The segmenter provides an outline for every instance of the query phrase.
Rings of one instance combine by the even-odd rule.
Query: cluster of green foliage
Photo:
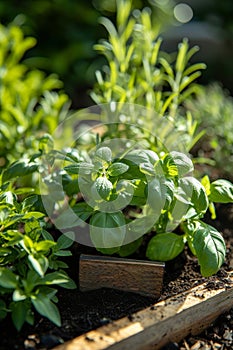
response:
[[[92,156],[85,156],[76,150],[76,158],[64,153],[64,159],[70,163],[64,169],[72,178],[77,180],[77,189],[85,200],[77,203],[72,196],[70,202],[73,210],[82,223],[87,222],[90,226],[90,237],[96,249],[105,254],[117,253],[121,256],[127,256],[136,251],[141,244],[143,233],[155,232],[147,247],[146,256],[152,260],[167,261],[173,259],[184,250],[185,242],[197,257],[201,268],[201,273],[205,276],[209,276],[217,272],[225,259],[225,243],[220,233],[213,227],[204,223],[201,219],[209,208],[214,213],[214,202],[226,203],[233,202],[233,185],[225,180],[220,180],[210,183],[209,178],[206,176],[200,181],[189,175],[193,168],[192,161],[185,154],[174,151],[161,156],[150,150],[137,149],[136,145],[133,150],[119,154],[119,150],[114,156],[111,148],[99,145]],[[63,210],[64,220],[68,217]]]
[[[31,324],[34,322],[34,308],[38,312],[52,321],[59,326],[61,323],[59,312],[55,304],[58,301],[56,295],[57,289],[49,287],[52,285],[59,285],[66,288],[75,288],[75,284],[68,276],[63,269],[69,267],[66,263],[59,260],[59,257],[72,255],[70,251],[66,249],[72,245],[73,241],[68,234],[61,236],[55,242],[53,237],[46,229],[50,227],[46,223],[45,214],[41,204],[40,196],[37,188],[23,187],[17,180],[17,176],[21,181],[26,177],[31,174],[35,175],[39,167],[39,162],[26,160],[13,163],[1,173],[0,178],[0,319],[5,318],[10,312],[14,324],[19,331],[25,321]]]
[[[99,44],[95,45],[95,49],[105,56],[107,60],[107,65],[103,67],[104,75],[99,71],[96,72],[97,83],[91,94],[94,101],[99,104],[106,103],[118,102],[118,108],[125,103],[138,104],[152,110],[157,114],[156,118],[165,116],[169,116],[169,120],[175,123],[173,126],[176,130],[182,129],[185,135],[186,150],[188,151],[199,138],[201,137],[202,133],[197,133],[197,122],[193,120],[191,113],[188,113],[186,117],[182,118],[179,107],[189,96],[198,91],[198,86],[195,82],[197,78],[201,75],[201,70],[206,68],[204,63],[190,64],[190,59],[199,50],[196,46],[189,49],[188,41],[184,40],[179,45],[178,52],[169,55],[161,50],[162,39],[158,36],[159,34],[158,28],[153,23],[151,17],[150,9],[146,8],[141,11],[132,11],[132,5],[130,1],[117,1],[118,8],[117,13],[116,28],[110,20],[102,17],[101,22],[106,28],[109,35],[108,40],[102,40]],[[137,119],[137,123],[143,128],[153,129],[157,121],[144,116]]]
[[[67,236],[62,236],[55,242],[53,236],[48,232],[38,186],[38,175],[41,156],[51,140],[48,132],[52,132],[62,118],[66,115],[68,108],[68,97],[57,89],[61,87],[61,83],[54,74],[46,78],[44,73],[38,70],[30,70],[21,60],[25,52],[35,44],[35,39],[30,37],[24,38],[22,31],[15,24],[7,27],[0,26],[0,319],[4,318],[10,313],[15,327],[20,330],[25,321],[33,325],[34,320],[34,309],[58,325],[61,323],[59,312],[56,305],[57,299],[56,295],[57,289],[50,287],[54,285],[59,285],[69,289],[76,286],[62,269],[68,267],[66,263],[59,260],[59,257],[71,255],[70,251],[66,250],[74,242]]]
[[[76,95],[76,89],[81,87],[86,88],[93,82],[94,72],[95,68],[90,68],[95,55],[92,49],[93,44],[98,38],[98,12],[92,5],[92,1],[79,0],[78,2],[73,0],[67,0],[51,1],[37,0],[33,2],[28,1],[4,0],[0,3],[1,22],[5,25],[13,21],[20,26],[27,35],[32,35],[37,39],[38,44],[31,52],[27,54],[27,64],[31,67],[38,67],[49,73],[56,73],[61,77],[64,82],[66,89],[74,99]]]
[[[160,115],[164,115],[167,111],[172,117],[176,116],[179,105],[191,94],[195,91],[196,85],[191,85],[201,74],[200,70],[205,68],[205,64],[188,65],[191,58],[199,48],[193,47],[190,51],[186,39],[179,46],[178,53],[170,56],[160,51],[162,40],[158,36],[159,32],[152,22],[149,9],[147,8],[141,11],[132,13],[131,1],[118,1],[117,22],[117,27],[115,28],[112,22],[106,18],[101,18],[101,23],[105,26],[108,31],[109,36],[108,41],[104,40],[99,44],[95,45],[95,49],[102,53],[107,58],[108,66],[104,68],[106,73],[103,78],[101,72],[97,71],[96,75],[98,83],[96,87],[96,91],[91,94],[96,103],[108,103],[112,101],[119,102],[141,104],[150,109],[153,108]]]
[[[135,11],[130,0],[117,0],[116,27],[106,18],[101,20],[109,32],[109,40],[99,44],[95,47],[106,56],[108,63],[104,75],[97,71],[97,85],[91,95],[97,103],[107,103],[99,119],[107,125],[102,125],[101,135],[83,133],[80,127],[68,122],[68,130],[59,129],[59,142],[55,143],[54,131],[69,114],[69,99],[61,90],[61,82],[53,75],[46,77],[41,71],[29,68],[22,60],[26,51],[35,44],[34,38],[24,38],[21,30],[14,25],[0,27],[0,245],[0,319],[4,319],[9,313],[18,331],[25,322],[32,324],[35,310],[56,324],[61,324],[56,295],[57,289],[50,286],[57,285],[67,288],[75,288],[75,284],[63,269],[69,266],[60,258],[71,255],[68,249],[71,245],[76,234],[81,235],[79,228],[89,227],[91,240],[96,249],[106,254],[130,255],[138,249],[147,233],[152,234],[145,253],[149,259],[167,261],[177,256],[187,244],[200,263],[202,275],[207,276],[217,272],[224,260],[226,251],[223,237],[213,227],[204,223],[202,219],[207,210],[215,217],[214,203],[233,203],[233,185],[225,180],[217,180],[211,183],[207,175],[199,181],[191,176],[193,164],[189,157],[176,148],[177,143],[183,142],[186,150],[190,149],[203,134],[197,130],[198,120],[194,121],[190,111],[183,117],[180,108],[191,94],[197,91],[195,81],[204,65],[200,64],[189,65],[190,58],[198,49],[189,47],[186,39],[181,43],[176,54],[168,55],[160,50],[161,41],[158,37],[158,28],[151,19],[149,8]],[[56,227],[65,232],[56,240],[51,233]],[[159,132],[159,138],[150,132],[156,127]],[[73,134],[77,135],[82,135],[72,144]],[[69,148],[61,146],[70,138]],[[110,142],[117,137],[118,143]]]
[[[73,105],[83,106],[83,99],[88,100],[83,93],[94,84],[95,70],[102,65],[102,61],[92,49],[93,46],[104,34],[98,22],[99,13],[103,13],[114,20],[116,9],[116,0],[96,0],[92,1],[80,0],[60,0],[56,1],[36,0],[32,2],[28,0],[21,1],[13,0],[2,0],[0,4],[1,23],[5,25],[13,21],[20,26],[26,34],[34,36],[38,40],[38,45],[29,53],[27,53],[27,64],[31,67],[38,67],[44,70],[48,73],[57,73],[64,83],[66,90],[72,98]],[[147,6],[150,2],[153,6],[153,16],[158,26],[163,27],[172,21],[172,15],[173,1],[171,0],[165,2],[157,1],[151,2],[147,0],[142,1],[134,0],[132,2],[134,7]],[[81,99],[77,98],[77,90],[83,94]]]
[[[67,95],[57,90],[62,87],[62,84],[54,74],[47,77],[41,70],[30,69],[24,64],[21,61],[26,51],[30,48],[35,45],[35,39],[31,37],[24,38],[22,30],[13,24],[6,27],[0,25],[0,73],[0,117],[1,121],[0,138],[0,167],[6,166],[7,164],[24,156],[28,157],[36,150],[38,150],[38,143],[36,140],[46,132],[52,133],[59,123],[66,115],[70,104]]]
[[[233,99],[229,95],[219,84],[216,83],[202,88],[196,98],[188,99],[185,104],[185,107],[192,112],[198,122],[200,128],[205,131],[205,135],[201,139],[198,153],[199,157],[206,157],[206,153],[210,159],[211,158],[215,165],[220,170],[222,174],[226,175],[230,178],[232,178],[233,159],[233,123],[232,119],[233,111]]]

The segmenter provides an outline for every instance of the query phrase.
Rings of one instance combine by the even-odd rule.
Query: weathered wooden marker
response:
[[[103,288],[110,288],[137,293],[142,295],[156,298],[160,296],[163,283],[164,263],[158,262],[147,261],[104,256],[81,255],[79,265],[79,286],[81,291],[85,291]]]

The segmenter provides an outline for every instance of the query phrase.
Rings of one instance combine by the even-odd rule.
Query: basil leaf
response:
[[[94,165],[90,163],[81,162],[83,163],[72,164],[64,167],[64,169],[68,174],[72,174],[89,175],[94,167]]]
[[[146,255],[150,260],[167,261],[174,259],[177,256],[183,251],[185,245],[184,242],[183,236],[178,235],[174,233],[166,232],[167,233],[163,233],[155,235],[150,241],[147,247]]]
[[[186,201],[191,203],[191,206],[193,206],[197,214],[204,213],[207,211],[209,203],[205,188],[204,187],[198,180],[193,177],[185,177],[179,180],[179,185],[183,191],[184,195],[184,202],[186,199]]]
[[[121,257],[125,257],[130,255],[134,253],[141,245],[143,240],[143,237],[140,237],[140,238],[132,242],[122,246],[119,251],[118,253]]]
[[[102,147],[98,149],[97,150],[95,153],[95,158],[96,158],[102,161],[110,162],[112,158],[112,152],[110,148],[106,147]]]
[[[171,156],[178,170],[178,174],[180,177],[194,170],[193,164],[191,160],[188,156],[183,153],[175,151],[171,152],[170,151],[170,156]]]
[[[193,243],[192,241],[201,269],[201,273],[204,277],[208,277],[216,273],[224,262],[226,252],[226,248],[224,240],[221,234],[213,227],[200,221],[199,220],[199,224],[194,234]]]
[[[111,182],[105,177],[98,177],[94,183],[92,187],[92,193],[95,197],[97,191],[99,195],[102,199],[107,199],[107,198],[111,192],[112,188],[113,190],[113,186]]]
[[[214,202],[223,203],[232,203],[233,201],[233,185],[232,183],[228,181],[223,179],[220,179],[215,181],[210,184],[210,195],[209,197],[210,201]]]
[[[151,163],[141,163],[139,167],[140,170],[143,174],[151,176],[155,175],[155,170]]]
[[[117,176],[121,175],[126,172],[129,168],[130,167],[126,164],[118,162],[115,163],[114,163],[108,168],[108,172],[109,176]]]
[[[125,218],[122,212],[110,213],[101,212],[97,212],[91,217],[90,222],[90,233],[91,239],[94,245],[98,250],[102,251],[103,248],[111,248],[111,253],[119,251],[121,245],[123,244],[126,232],[125,223]]]

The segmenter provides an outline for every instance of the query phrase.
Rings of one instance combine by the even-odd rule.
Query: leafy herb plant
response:
[[[0,319],[4,319],[10,313],[15,326],[19,331],[25,322],[32,324],[34,323],[34,310],[46,317],[59,326],[61,325],[60,315],[56,304],[58,300],[56,296],[57,289],[52,286],[57,285],[67,288],[75,288],[75,283],[71,280],[63,269],[68,267],[66,263],[60,260],[60,257],[71,255],[70,251],[66,249],[72,245],[73,241],[69,234],[60,236],[56,243],[53,237],[46,229],[45,213],[39,209],[38,205],[40,196],[36,194],[32,194],[32,188],[15,187],[15,178],[18,176],[23,177],[37,170],[38,164],[34,163],[19,162],[10,168],[5,170],[0,177]]]
[[[67,113],[69,104],[67,95],[58,90],[62,85],[55,75],[46,77],[44,73],[38,70],[31,70],[22,62],[25,52],[35,44],[35,39],[30,37],[25,38],[20,28],[12,24],[7,27],[0,25],[0,319],[4,319],[9,313],[16,328],[20,330],[25,322],[33,324],[35,310],[56,324],[61,325],[60,315],[56,304],[58,300],[56,296],[57,290],[54,286],[59,285],[66,288],[72,288],[76,286],[63,269],[68,265],[59,258],[63,256],[68,256],[72,253],[65,248],[70,247],[73,241],[69,235],[63,235],[56,241],[48,231],[49,225],[46,218],[38,186],[39,157],[48,149],[51,138],[47,133],[52,132],[59,122]]]
[[[232,120],[233,108],[233,100],[225,90],[217,83],[204,87],[204,85],[197,96],[186,100],[185,104],[185,108],[193,114],[198,122],[199,126],[199,130],[204,130],[205,132],[204,136],[200,141],[196,148],[198,149],[198,156],[204,158],[209,157],[220,172],[232,179],[233,157],[233,124]]]
[[[33,38],[24,38],[20,29],[14,26],[0,27],[0,150],[0,319],[4,319],[9,313],[18,331],[25,322],[33,324],[35,310],[59,326],[61,322],[57,306],[56,285],[66,288],[75,288],[75,284],[63,270],[69,266],[60,258],[71,255],[69,249],[74,239],[82,240],[82,229],[88,229],[89,239],[97,250],[105,254],[117,254],[123,257],[133,254],[141,245],[144,239],[150,234],[146,255],[148,259],[167,261],[175,258],[187,245],[197,258],[204,276],[209,276],[217,272],[224,260],[226,251],[225,243],[220,233],[202,220],[207,210],[215,217],[214,203],[233,203],[233,185],[228,181],[222,179],[211,182],[206,175],[199,181],[192,176],[193,164],[187,155],[171,147],[166,147],[170,138],[177,138],[180,129],[187,152],[203,134],[197,131],[197,123],[188,112],[184,119],[180,114],[180,106],[197,88],[195,81],[200,75],[203,64],[190,65],[190,59],[197,49],[189,47],[184,39],[175,55],[167,55],[160,50],[161,41],[147,9],[132,12],[131,1],[117,1],[117,28],[108,19],[101,19],[109,33],[109,40],[96,45],[96,49],[104,54],[108,62],[105,74],[97,72],[97,85],[91,95],[97,103],[108,103],[105,114],[114,115],[115,109],[125,121],[118,119],[109,124],[96,139],[83,136],[77,143],[68,149],[56,150],[53,145],[52,133],[68,113],[68,97],[60,91],[60,81],[54,76],[45,77],[42,72],[28,69],[22,62],[23,54],[35,43]],[[135,114],[131,107],[139,104],[156,113],[158,124],[151,117],[151,112]],[[162,137],[159,141],[149,133],[156,124],[163,127],[160,131]],[[50,230],[54,225],[64,233],[55,241]],[[64,137],[73,135],[73,124]],[[122,113],[127,102],[129,109],[126,113]],[[38,182],[39,174],[42,179],[40,187]],[[170,129],[169,121],[175,122]]]
[[[99,104],[116,102],[119,110],[125,103],[142,105],[149,110],[153,110],[155,115],[160,117],[167,116],[174,124],[176,129],[182,129],[185,135],[186,151],[192,148],[192,147],[202,135],[202,133],[197,132],[197,123],[194,121],[190,112],[184,118],[181,114],[179,108],[188,97],[196,93],[199,89],[196,83],[197,78],[201,75],[201,71],[205,68],[205,64],[201,63],[191,64],[191,58],[198,50],[197,46],[190,48],[186,38],[179,45],[177,52],[169,55],[161,50],[162,39],[157,25],[152,20],[149,6],[142,10],[134,10],[130,1],[117,0],[116,23],[116,28],[108,18],[101,18],[100,22],[106,29],[108,33],[108,40],[102,40],[99,44],[95,45],[95,49],[101,54],[105,56],[107,63],[103,68],[103,72],[99,71],[96,72],[97,83],[91,94],[94,101]],[[143,127],[153,129],[155,123],[154,119],[150,115],[137,118],[136,123]],[[111,135],[113,138],[113,132],[111,129]],[[139,129],[136,134],[140,134]],[[129,138],[133,135],[128,134]]]
[[[200,182],[191,175],[193,168],[192,160],[183,153],[174,151],[160,155],[153,151],[146,149],[135,148],[122,154],[114,151],[109,147],[99,145],[91,156],[78,155],[78,150],[73,150],[76,158],[64,154],[67,164],[62,172],[64,177],[64,170],[71,177],[69,181],[76,181],[76,193],[70,196],[70,205],[77,218],[76,223],[69,219],[69,210],[62,209],[59,218],[59,225],[70,223],[70,230],[73,226],[88,227],[93,245],[101,252],[105,254],[117,254],[121,256],[128,256],[138,249],[147,233],[153,233],[146,250],[146,256],[152,260],[168,261],[174,258],[183,251],[186,243],[197,258],[204,276],[209,276],[217,272],[225,258],[225,244],[221,235],[216,229],[201,220],[208,209],[214,214],[214,203],[218,202],[222,203],[233,202],[233,185],[225,180],[217,180],[211,183],[206,175]]]
[[[34,69],[30,69],[21,61],[28,50],[36,44],[35,38],[31,37],[25,38],[21,29],[13,24],[11,24],[7,27],[0,25],[0,98],[0,170],[10,163],[22,157],[29,157],[33,155],[38,148],[37,138],[43,136],[44,132],[52,133],[62,119],[67,115],[69,104],[68,96],[61,92],[62,83],[58,79],[56,75],[51,75],[46,77],[44,72]]]

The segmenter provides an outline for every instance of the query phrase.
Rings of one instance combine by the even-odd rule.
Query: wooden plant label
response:
[[[158,298],[160,295],[163,283],[164,263],[129,259],[119,258],[104,256],[80,255],[79,272],[79,286],[81,291],[85,291],[102,288],[112,288],[124,291],[133,292],[146,296]]]

